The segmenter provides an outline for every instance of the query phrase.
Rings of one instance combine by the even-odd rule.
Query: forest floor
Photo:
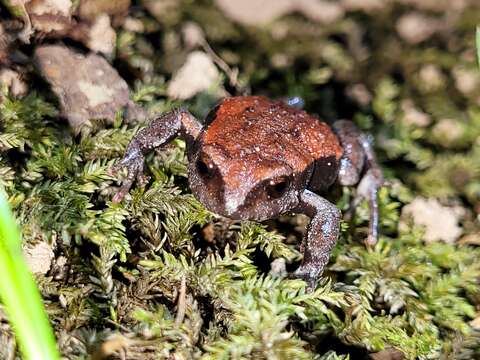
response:
[[[480,70],[476,60],[475,29],[480,22],[480,7],[476,0],[344,0],[336,2],[279,0],[151,1],[87,1],[35,0],[23,7],[14,1],[2,0],[0,16],[0,178],[22,231],[25,254],[40,288],[64,358],[175,359],[480,359]],[[201,120],[221,97],[244,94],[303,97],[307,111],[330,123],[337,119],[351,119],[374,139],[376,151],[388,184],[380,192],[380,240],[373,248],[365,245],[368,216],[367,204],[360,205],[352,222],[343,221],[340,238],[317,290],[308,293],[304,282],[288,277],[302,262],[299,247],[307,221],[304,216],[286,216],[263,223],[227,220],[206,210],[192,195],[187,183],[185,143],[179,139],[147,156],[145,171],[150,179],[143,188],[137,183],[119,205],[111,201],[120,183],[108,170],[122,156],[129,141],[151,115],[184,106]],[[14,337],[6,321],[0,321],[0,359],[12,358]],[[333,189],[329,196],[343,212],[347,209],[356,189]]]

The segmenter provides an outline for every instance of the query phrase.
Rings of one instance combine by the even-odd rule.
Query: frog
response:
[[[341,211],[324,196],[336,185],[357,188],[350,208],[354,210],[365,199],[369,209],[369,222],[366,243],[370,247],[377,242],[379,221],[378,192],[384,181],[383,174],[375,155],[371,137],[362,131],[350,120],[337,120],[331,125],[308,113],[298,106],[298,101],[273,100],[265,96],[231,96],[222,100],[210,111],[202,123],[185,108],[174,109],[158,116],[136,134],[128,145],[124,156],[112,169],[112,175],[126,168],[126,175],[112,201],[120,202],[129,191],[135,181],[144,185],[144,158],[145,154],[168,143],[176,137],[184,138],[187,153],[189,186],[195,198],[213,213],[235,220],[265,221],[289,213],[308,215],[310,220],[300,246],[303,259],[293,276],[305,280],[310,288],[314,288],[329,261],[330,256],[339,236],[341,219]]]

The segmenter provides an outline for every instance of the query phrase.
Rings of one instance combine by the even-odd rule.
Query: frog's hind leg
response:
[[[340,161],[340,167],[338,177],[339,184],[343,186],[353,186],[358,184],[357,191],[352,203],[347,217],[353,216],[355,209],[363,199],[367,199],[370,213],[369,224],[369,229],[367,243],[373,245],[377,242],[378,236],[378,225],[379,219],[378,200],[377,196],[378,190],[383,184],[383,174],[376,160],[372,144],[366,134],[362,133],[351,121],[343,120],[339,120],[333,124],[333,128],[337,135],[344,149],[344,153]]]

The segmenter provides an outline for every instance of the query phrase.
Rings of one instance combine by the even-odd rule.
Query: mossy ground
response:
[[[182,104],[201,118],[215,102],[220,86],[232,94],[245,93],[304,97],[306,109],[327,121],[349,117],[375,138],[378,156],[390,185],[380,192],[381,238],[376,246],[368,249],[363,243],[368,215],[363,204],[352,223],[342,223],[342,233],[324,278],[314,293],[306,293],[304,282],[269,274],[272,262],[283,257],[290,272],[300,261],[298,246],[305,219],[286,217],[263,224],[229,221],[208,212],[192,197],[187,186],[184,144],[181,140],[148,156],[146,170],[151,179],[146,188],[133,188],[130,198],[118,205],[110,202],[118,184],[106,171],[119,158],[138,127],[117,122],[74,137],[65,122],[59,120],[56,100],[48,87],[27,69],[29,95],[18,99],[7,96],[0,106],[0,180],[8,192],[26,244],[51,243],[56,255],[49,273],[36,276],[61,349],[66,358],[87,358],[87,354],[121,356],[131,359],[231,359],[360,359],[386,348],[397,348],[407,358],[471,359],[480,357],[480,336],[469,323],[476,317],[479,305],[480,249],[469,241],[452,244],[423,241],[423,229],[413,226],[398,230],[401,208],[417,196],[435,197],[445,204],[463,208],[463,232],[478,240],[480,201],[480,73],[475,60],[474,29],[480,18],[480,8],[471,6],[447,18],[449,10],[437,11],[393,1],[374,12],[351,11],[332,25],[319,25],[292,13],[265,27],[248,27],[235,24],[209,2],[184,1],[154,19],[140,4],[132,9],[132,15],[144,23],[144,32],[137,33],[118,27],[117,51],[113,64],[130,83],[135,101],[154,111],[165,111]],[[189,20],[200,25],[210,46],[232,68],[240,72],[234,84],[226,74],[223,82],[183,103],[166,97],[166,85],[174,69],[183,63],[188,52],[181,30]],[[410,11],[446,21],[445,29],[414,45],[397,34],[396,19]],[[331,195],[343,211],[347,208],[353,190],[337,189]],[[13,337],[4,323],[0,335],[0,344],[11,344]],[[475,86],[462,86],[462,82],[474,81]]]

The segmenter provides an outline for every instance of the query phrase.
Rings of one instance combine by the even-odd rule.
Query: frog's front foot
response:
[[[320,196],[308,190],[304,190],[300,197],[300,202],[296,211],[303,213],[311,218],[301,249],[303,253],[303,261],[301,265],[294,274],[295,277],[300,278],[306,281],[308,291],[313,291],[317,281],[324,270],[329,260],[330,254],[337,240],[339,234],[340,220],[340,213],[336,206]]]
[[[123,181],[118,192],[114,196],[112,200],[115,204],[116,203],[120,202],[128,192],[132,185],[135,180],[142,186],[147,182],[147,178],[143,175],[144,165],[144,157],[140,149],[130,148],[132,149],[128,149],[123,159],[121,160],[109,170],[109,174],[114,175],[124,169],[127,169],[127,176]]]

